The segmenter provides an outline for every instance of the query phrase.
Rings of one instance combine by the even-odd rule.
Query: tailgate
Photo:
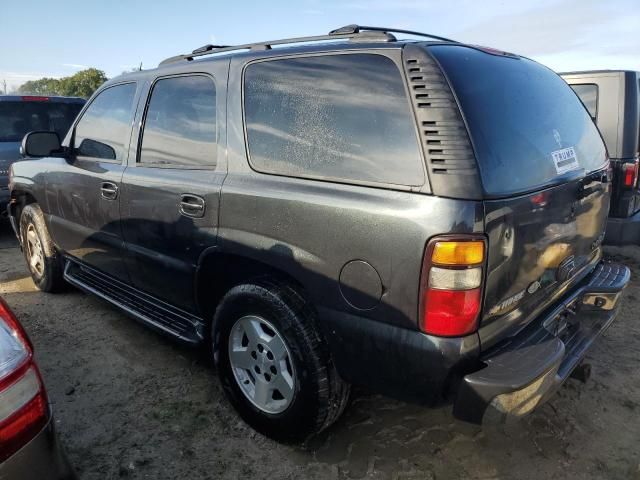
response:
[[[503,337],[514,333],[534,318],[580,279],[599,258],[609,207],[609,191],[608,170],[602,170],[576,180],[531,194],[505,199],[485,201],[486,230],[489,241],[488,262],[484,304],[480,333],[484,350]]]
[[[531,60],[502,52],[458,45],[439,45],[429,47],[447,76],[467,125],[482,183],[488,251],[483,304],[479,333],[483,350],[505,337],[513,335],[553,303],[598,261],[607,220],[611,185],[609,164],[604,143],[585,107],[567,84],[551,70]]]

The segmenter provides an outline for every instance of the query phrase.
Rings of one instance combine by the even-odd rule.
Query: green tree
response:
[[[51,95],[75,96],[87,98],[103,83],[108,79],[103,71],[94,68],[90,68],[78,72],[71,76],[65,77],[59,79],[49,78],[44,78],[37,80],[27,82],[19,87],[18,92],[22,94]]]
[[[103,71],[93,68],[89,68],[78,72],[71,76],[60,79],[60,94],[67,96],[77,96],[87,98],[91,96],[95,90],[108,79]]]
[[[52,78],[45,78],[47,77],[38,80],[28,81],[20,86],[18,89],[18,93],[24,94],[47,95],[59,95],[59,80]]]

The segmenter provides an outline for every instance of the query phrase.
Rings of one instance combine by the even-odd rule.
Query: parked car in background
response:
[[[153,328],[191,345],[209,343],[227,396],[245,420],[261,432],[281,440],[301,440],[331,425],[346,407],[351,383],[426,404],[455,398],[454,415],[473,422],[524,415],[541,403],[578,367],[591,344],[613,321],[630,271],[623,265],[603,262],[601,244],[609,208],[610,166],[602,139],[578,98],[558,75],[528,58],[419,33],[351,25],[325,35],[229,47],[207,46],[162,62],[157,69],[126,74],[108,82],[93,95],[60,146],[55,135],[34,132],[23,139],[24,152],[41,158],[12,165],[10,216],[35,283],[44,291],[58,291],[66,281],[108,301]],[[402,33],[413,33],[424,40],[397,40]]]
[[[562,73],[561,75],[580,97],[600,131],[607,147],[613,168],[613,185],[610,214],[608,222],[605,243],[617,245],[632,244],[640,244],[640,186],[638,180],[638,170],[640,147],[640,72],[605,70],[603,71],[587,71]]]
[[[68,463],[55,431],[54,422],[41,376],[33,357],[33,347],[24,330],[4,300],[0,298],[0,480],[71,480],[75,477]]]
[[[72,97],[0,95],[0,212],[4,213],[9,199],[8,180],[8,170],[11,164],[20,159],[20,143],[25,134],[31,131],[49,131],[56,132],[62,140],[65,136],[71,124],[86,101],[81,98]]]

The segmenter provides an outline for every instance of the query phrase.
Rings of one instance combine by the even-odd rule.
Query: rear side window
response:
[[[128,139],[130,133],[133,114],[133,101],[135,96],[136,86],[133,82],[107,88],[98,94],[82,115],[82,117],[76,126],[74,144],[76,148],[76,154],[80,156],[111,161],[120,161],[124,158]]]
[[[216,89],[212,78],[202,75],[194,75],[160,79],[154,85],[148,105],[139,158],[139,163],[152,166],[212,167],[216,165],[217,142],[216,131]]]
[[[573,84],[569,86],[576,92],[576,93],[587,109],[591,117],[595,122],[597,116],[598,86],[595,84]]]
[[[415,124],[405,90],[404,82],[399,70],[391,59],[377,54],[343,54],[265,61],[248,65],[244,77],[244,105],[249,154],[252,166],[259,171],[284,175],[350,181],[371,182],[404,185],[423,185],[424,171],[417,141]]]
[[[0,142],[20,142],[26,133],[39,130],[44,131],[55,131],[62,140],[82,107],[83,103],[63,103],[47,100],[43,101],[32,101],[0,102]]]
[[[547,68],[531,60],[491,54],[470,47],[442,45],[429,48],[445,72],[457,97],[471,135],[485,193],[492,195],[503,195],[528,191],[563,182],[581,172],[597,170],[606,163],[606,150],[597,129],[580,101],[564,80]]]

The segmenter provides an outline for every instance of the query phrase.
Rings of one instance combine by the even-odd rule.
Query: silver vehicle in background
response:
[[[613,184],[610,213],[607,226],[605,243],[619,245],[640,243],[640,190],[638,182],[638,167],[640,147],[640,72],[634,71],[600,70],[596,71],[569,72],[560,74],[579,96],[600,130],[608,150],[613,170]]]

